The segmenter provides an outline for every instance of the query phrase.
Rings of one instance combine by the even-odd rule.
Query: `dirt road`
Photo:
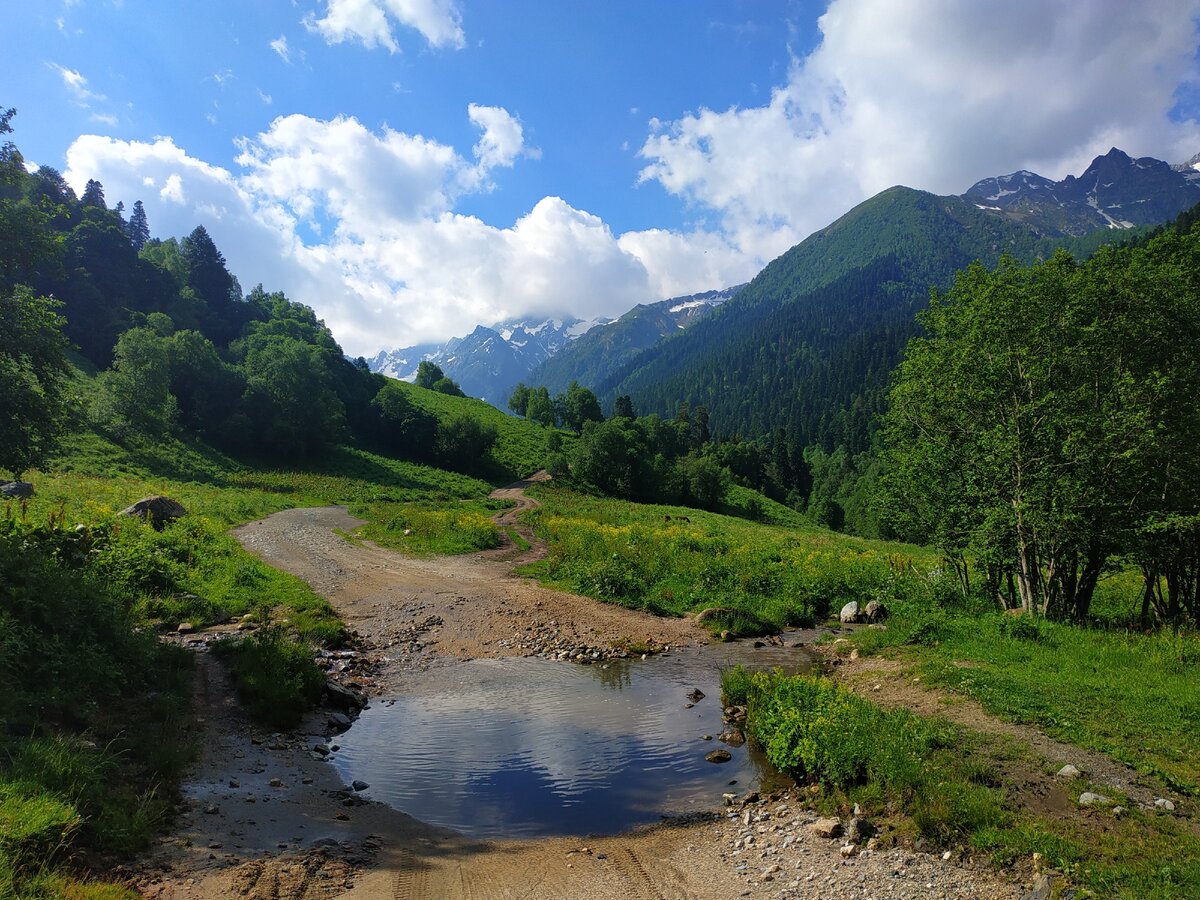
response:
[[[681,898],[878,896],[909,897],[941,896],[1014,897],[1012,885],[935,857],[905,854],[899,863],[886,857],[843,859],[837,842],[811,836],[800,819],[756,827],[763,843],[750,854],[743,831],[770,814],[756,806],[727,817],[724,811],[613,837],[478,842],[427,824],[379,803],[362,801],[314,748],[329,740],[328,713],[311,715],[295,734],[272,734],[249,722],[235,702],[224,671],[204,654],[200,655],[201,761],[185,789],[188,810],[142,868],[139,883],[146,896],[166,899],[235,897],[305,900],[328,897],[365,898]],[[512,575],[514,548],[463,557],[415,559],[338,536],[361,524],[340,508],[287,510],[234,531],[244,546],[268,562],[309,582],[365,642],[374,665],[358,684],[374,697],[400,694],[407,675],[467,659],[528,654],[531,643],[601,647],[625,639],[675,646],[704,641],[706,634],[690,622],[660,618],[541,587]],[[498,518],[502,525],[519,526],[514,513],[533,504],[520,483],[494,493],[519,505]],[[768,844],[775,838],[796,858],[793,869],[782,872]]]

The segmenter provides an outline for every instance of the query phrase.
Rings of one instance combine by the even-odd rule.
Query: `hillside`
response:
[[[868,200],[770,263],[737,297],[691,328],[639,354],[594,387],[605,403],[628,393],[639,410],[669,415],[682,403],[706,405],[714,434],[754,436],[782,427],[804,443],[863,450],[869,445],[873,419],[882,406],[882,392],[905,344],[916,331],[914,314],[926,304],[930,287],[946,287],[954,272],[976,259],[993,266],[1005,253],[1025,262],[1048,257],[1063,241],[1046,237],[958,197],[942,197],[904,187],[894,187]],[[1102,230],[1070,241],[1074,253],[1084,257],[1101,243],[1131,234],[1127,231]]]

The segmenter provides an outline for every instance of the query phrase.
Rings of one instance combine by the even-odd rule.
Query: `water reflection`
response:
[[[645,661],[588,666],[538,659],[479,660],[432,672],[413,682],[410,693],[366,710],[352,729],[340,737],[334,761],[345,780],[361,779],[372,785],[367,793],[423,820],[479,837],[613,833],[669,815],[714,807],[735,778],[740,791],[758,783],[770,767],[748,747],[728,747],[734,760],[720,765],[706,762],[704,754],[723,745],[714,740],[722,729],[719,669],[740,662],[765,667],[781,665],[793,671],[808,668],[809,657],[801,650],[766,648],[752,651],[745,643],[681,651]],[[707,696],[692,705],[687,695],[695,687]]]

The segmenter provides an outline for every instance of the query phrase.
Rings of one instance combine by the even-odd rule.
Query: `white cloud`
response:
[[[383,47],[394,53],[400,50],[393,29],[393,22],[415,29],[434,47],[465,47],[465,37],[461,24],[461,15],[454,0],[327,0],[326,13],[322,19],[311,13],[303,20],[307,28],[320,34],[330,43],[358,41],[368,48]]]
[[[960,193],[981,177],[1027,168],[1055,177],[1082,170],[1090,159],[1116,145],[1133,154],[1180,160],[1200,150],[1200,125],[1169,119],[1179,84],[1197,80],[1197,0],[1158,4],[1107,2],[1050,5],[1041,0],[1015,0],[998,7],[950,0],[834,0],[820,20],[822,42],[807,58],[795,60],[788,78],[762,107],[702,110],[666,124],[654,119],[641,153],[648,161],[640,176],[695,204],[717,210],[725,233],[737,248],[767,260],[877,191],[899,183],[943,193]]]
[[[291,53],[286,36],[282,35],[269,43],[270,48],[286,63],[291,63]]]
[[[316,308],[348,351],[357,354],[470,332],[475,325],[526,314],[615,315],[666,290],[685,293],[744,278],[747,261],[717,238],[696,237],[697,248],[688,256],[688,239],[661,232],[617,238],[600,218],[548,196],[507,228],[454,212],[458,198],[490,187],[489,173],[527,154],[519,121],[501,108],[473,106],[466,113],[483,132],[470,157],[434,140],[387,129],[374,133],[349,116],[323,121],[300,115],[278,117],[266,132],[241,142],[237,173],[195,159],[166,137],[149,143],[86,135],[68,149],[66,179],[75,186],[97,177],[113,200],[143,200],[155,235],[182,235],[204,223],[246,287],[262,282]],[[691,278],[665,271],[657,255],[687,269]]]
[[[88,79],[78,71],[55,63],[48,63],[50,67],[59,73],[63,83],[75,102],[79,105],[86,108],[93,102],[103,101],[107,99],[104,95],[93,92],[88,86]]]
[[[115,127],[119,122],[118,117],[112,114],[94,113],[89,116],[89,120],[112,127]]]
[[[273,102],[273,97],[260,88],[256,88],[260,99],[265,105],[271,105]]]

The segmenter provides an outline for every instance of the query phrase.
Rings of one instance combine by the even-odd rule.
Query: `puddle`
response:
[[[714,809],[725,791],[744,793],[776,775],[762,756],[746,747],[728,747],[715,739],[723,731],[719,670],[739,662],[755,668],[781,666],[791,672],[808,670],[812,658],[802,649],[767,647],[755,650],[746,642],[685,649],[651,659],[586,666],[534,658],[478,660],[439,669],[413,679],[406,695],[373,704],[337,742],[341,748],[332,758],[346,784],[358,778],[371,786],[364,793],[429,823],[450,827],[472,837],[527,837],[575,834],[612,834],[671,815]],[[734,759],[721,765],[705,761],[706,752],[726,748]],[[688,709],[688,693],[696,687],[707,695]],[[812,632],[784,636],[786,640],[811,640]]]

